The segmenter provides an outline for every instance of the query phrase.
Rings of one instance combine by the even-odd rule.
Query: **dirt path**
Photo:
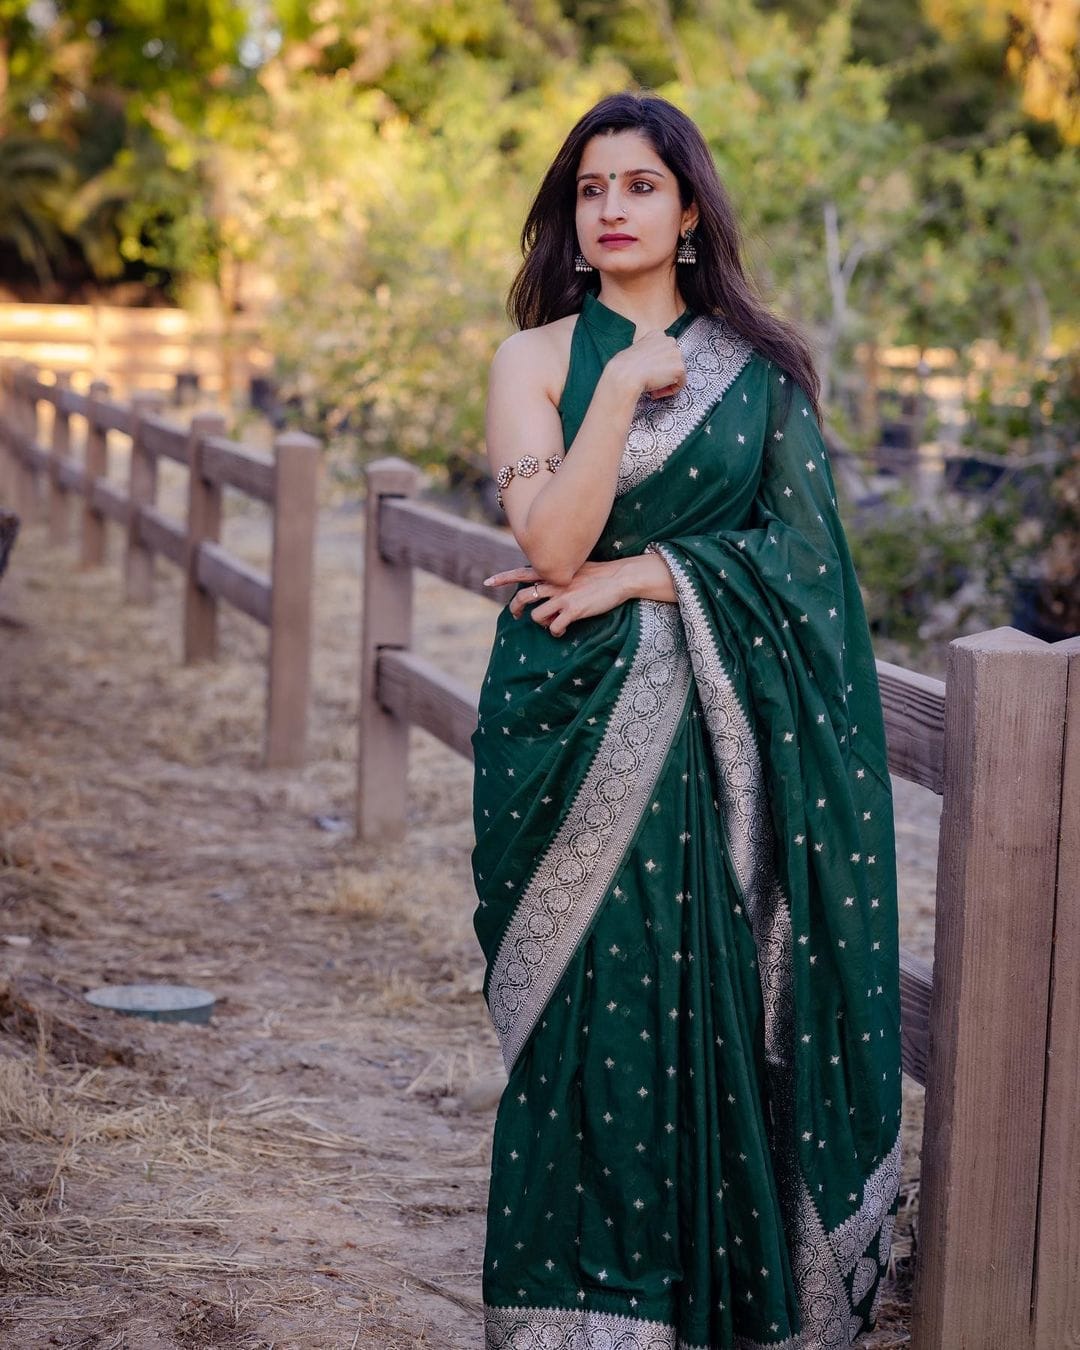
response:
[[[222,614],[220,663],[187,669],[179,664],[179,581],[162,569],[157,603],[141,611],[121,606],[117,566],[80,574],[69,551],[47,547],[41,529],[25,529],[0,592],[0,1025],[0,1346],[20,1347],[479,1347],[480,1268],[494,1101],[472,1102],[475,1084],[500,1073],[500,1052],[480,995],[483,966],[472,927],[470,766],[422,733],[412,733],[409,836],[402,845],[360,846],[351,838],[361,529],[356,509],[326,508],[320,537],[314,703],[309,767],[272,773],[259,768],[266,635],[243,616]],[[417,600],[418,646],[463,678],[479,682],[496,610],[489,603],[423,578]],[[932,886],[937,802],[898,783],[899,830],[905,855],[904,941],[927,956],[932,948]],[[192,983],[220,995],[211,1025],[160,1024],[93,1011],[81,998],[94,985],[144,981]],[[866,1350],[904,1344],[922,1091],[908,1083],[905,1203],[879,1329]],[[265,559],[265,529],[258,515],[230,516],[225,542],[255,564]]]

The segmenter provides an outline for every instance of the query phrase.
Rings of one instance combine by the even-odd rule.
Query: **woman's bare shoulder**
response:
[[[555,405],[559,403],[569,364],[571,341],[578,315],[571,314],[543,325],[514,332],[502,342],[496,352],[492,367],[492,376],[517,383],[523,381],[544,391]]]

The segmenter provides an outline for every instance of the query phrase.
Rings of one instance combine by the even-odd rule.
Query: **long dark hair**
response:
[[[820,384],[809,345],[794,326],[771,313],[757,294],[741,260],[740,237],[732,203],[717,174],[708,146],[692,119],[668,101],[648,93],[623,92],[603,98],[574,125],[549,168],[526,217],[521,237],[524,261],[510,288],[506,311],[519,328],[532,328],[579,311],[586,291],[599,289],[595,274],[576,272],[576,174],[585,145],[594,135],[634,129],[645,136],[677,180],[684,209],[695,201],[700,215],[693,234],[698,259],[695,265],[678,264],[679,288],[691,313],[718,315],[803,388],[820,423]]]

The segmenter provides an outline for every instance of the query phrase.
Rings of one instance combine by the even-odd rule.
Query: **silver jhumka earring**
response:
[[[676,262],[682,264],[696,264],[697,260],[696,248],[692,239],[692,230],[688,229],[682,236],[677,253]]]
[[[585,273],[596,270],[585,258],[582,252],[578,252],[575,258],[575,272]]]

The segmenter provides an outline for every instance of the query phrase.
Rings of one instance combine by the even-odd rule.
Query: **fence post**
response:
[[[287,432],[275,437],[275,476],[271,581],[271,604],[265,760],[267,767],[298,767],[304,760],[310,687],[315,543],[320,442],[299,432]]]
[[[23,382],[23,361],[17,361],[11,371],[10,396],[10,490],[13,510],[26,522],[22,514],[27,494],[23,479],[25,470],[21,449],[21,444],[25,431],[25,421]]]
[[[17,505],[16,476],[16,455],[11,439],[18,431],[15,403],[15,378],[13,366],[5,362],[0,368],[0,503],[14,512]]]
[[[1047,1026],[1053,944],[1055,880],[1067,666],[1065,657],[1044,642],[1007,627],[954,640],[949,645],[946,684],[944,790],[939,842],[935,945],[912,1329],[912,1350],[1033,1350],[1030,1310],[1034,1274]]]
[[[1034,1294],[1035,1350],[1051,1350],[1080,1345],[1080,1290],[1077,1279],[1080,1261],[1080,1076],[1076,1071],[1080,1052],[1080,795],[1080,636],[1053,644],[1069,661],[1058,853],[1054,959],[1048,1044],[1042,1162],[1039,1203],[1039,1233]]]
[[[16,376],[16,392],[17,432],[22,445],[16,449],[16,507],[24,526],[39,523],[40,509],[36,466],[26,452],[28,447],[37,445],[38,431],[38,416],[37,399],[33,391],[38,370],[27,362],[21,366]]]
[[[139,516],[141,507],[154,505],[156,501],[158,476],[157,458],[147,450],[143,430],[144,417],[161,410],[162,397],[155,392],[138,391],[131,395],[132,421],[130,439],[131,443],[128,492],[130,505],[125,554],[125,599],[126,603],[145,604],[153,599],[153,552],[142,544],[139,529]]]
[[[60,476],[61,465],[70,460],[71,441],[70,413],[60,405],[71,385],[70,372],[57,372],[54,391],[53,412],[48,479],[48,514],[50,543],[56,546],[66,545],[70,539],[71,522],[70,495]]]
[[[408,725],[381,706],[377,696],[377,665],[380,648],[407,649],[411,643],[413,582],[411,568],[386,562],[379,550],[379,519],[381,499],[389,496],[410,497],[416,494],[420,476],[416,467],[399,458],[387,458],[370,463],[365,474],[367,490],[365,532],[364,599],[361,632],[361,686],[360,695],[356,835],[360,840],[401,839],[405,828]]]
[[[14,512],[18,511],[22,494],[21,477],[21,460],[17,443],[22,433],[19,381],[20,367],[13,362],[5,366],[4,377],[5,409],[5,443],[3,488],[7,505]]]
[[[94,487],[97,478],[107,478],[108,464],[107,433],[98,421],[96,404],[108,396],[109,386],[104,380],[94,380],[89,387],[86,420],[86,434],[84,454],[85,475],[81,533],[80,566],[88,569],[103,564],[106,557],[106,520],[93,504]]]
[[[215,412],[194,415],[190,425],[187,449],[189,485],[185,572],[186,576],[183,623],[183,658],[185,664],[217,657],[217,598],[199,584],[197,574],[200,545],[205,541],[220,542],[223,490],[220,484],[205,480],[202,469],[203,439],[224,434],[225,426],[223,417]]]

